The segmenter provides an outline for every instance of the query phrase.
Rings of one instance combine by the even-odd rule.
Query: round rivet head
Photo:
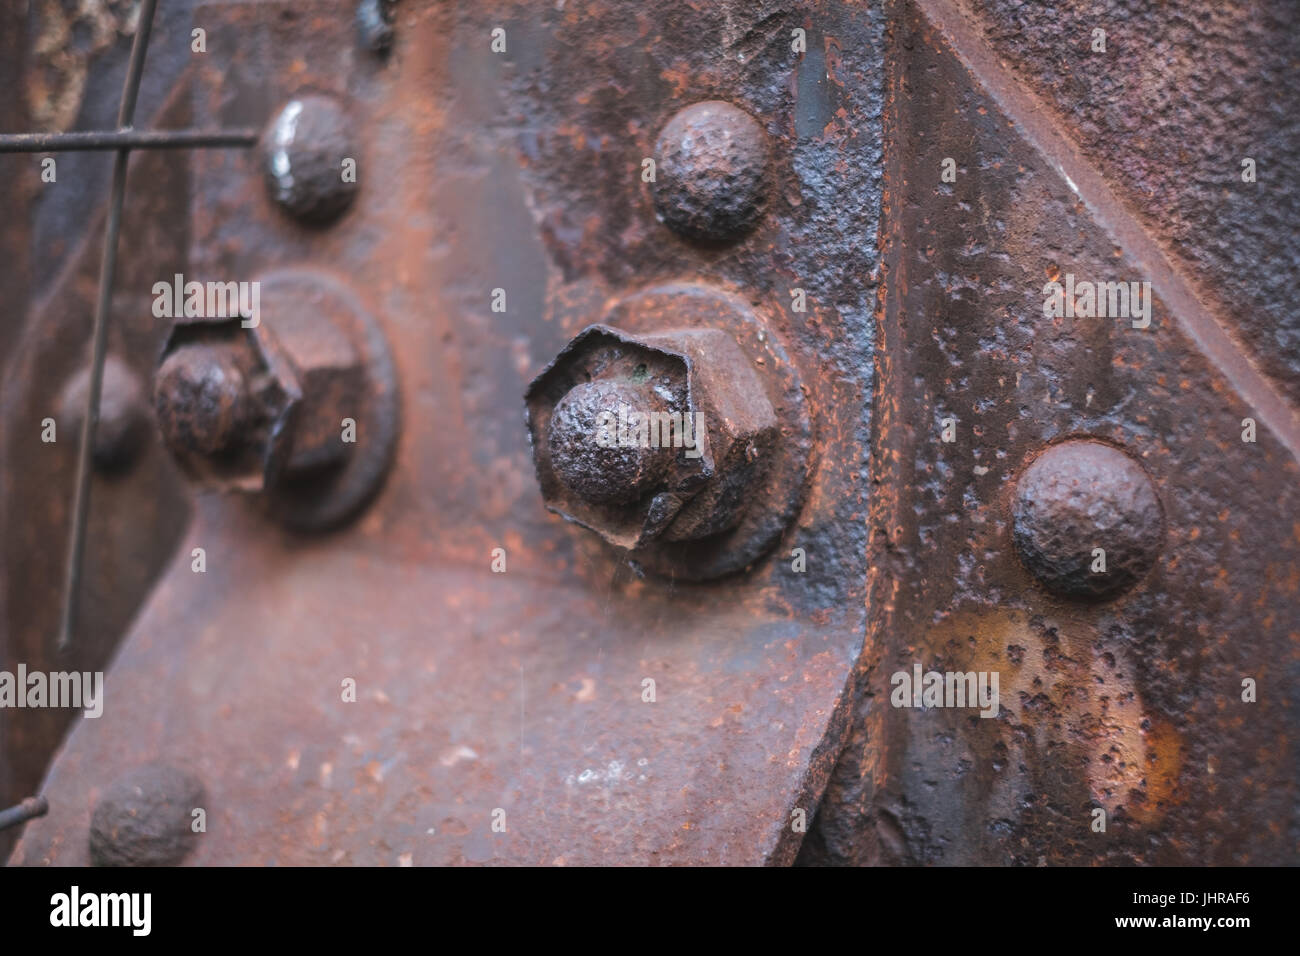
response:
[[[1023,563],[1048,590],[1063,597],[1095,601],[1113,597],[1133,586],[1153,567],[1165,538],[1163,513],[1157,491],[1143,468],[1123,451],[1097,441],[1073,440],[1050,446],[1025,469],[1017,484],[1013,510],[1013,540]]]
[[[708,242],[732,241],[751,229],[764,212],[768,174],[768,146],[766,134],[753,117],[741,109],[721,101],[706,101],[687,107],[671,118],[656,142],[657,171],[653,191],[655,207],[661,220],[682,237]]]
[[[289,101],[271,122],[263,139],[266,179],[272,198],[288,213],[306,224],[319,226],[332,222],[352,204],[357,190],[355,166],[349,171],[345,160],[356,162],[357,154],[349,120],[339,104],[324,95],[306,95]]]
[[[131,771],[114,781],[101,795],[93,810],[89,839],[91,862],[98,866],[167,866],[179,864],[193,848],[198,835],[191,830],[193,810],[203,806],[205,799],[203,785],[192,775],[165,764],[150,764]]]
[[[641,418],[664,409],[664,404],[651,389],[621,380],[598,380],[575,385],[556,406],[549,425],[549,449],[551,462],[558,478],[573,492],[589,502],[621,504],[636,500],[658,483],[671,463],[674,454],[670,448],[642,446],[625,434],[630,430],[634,437]]]
[[[103,367],[97,423],[93,439],[93,458],[96,468],[103,472],[123,471],[133,462],[147,441],[149,428],[147,411],[141,387],[134,373],[119,359],[109,355]],[[87,366],[69,380],[61,396],[60,417],[78,431],[84,418],[92,370]]]

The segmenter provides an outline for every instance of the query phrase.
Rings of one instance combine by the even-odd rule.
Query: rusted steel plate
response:
[[[772,612],[758,615],[751,606],[717,610],[712,595],[657,593],[645,584],[616,580],[603,590],[539,585],[527,551],[513,554],[505,576],[397,560],[355,548],[247,547],[261,525],[209,504],[184,546],[207,548],[208,573],[192,574],[187,552],[125,644],[106,685],[106,717],[77,727],[46,783],[52,818],[28,825],[15,862],[86,864],[90,816],[104,789],[128,767],[155,759],[191,771],[207,789],[208,832],[188,861],[195,864],[672,863],[760,863],[793,851],[789,812],[810,800],[809,766],[831,724],[839,688],[856,648],[827,630],[799,625],[771,592]],[[342,679],[356,680],[357,703],[342,702]],[[655,679],[656,702],[642,702],[645,678]],[[505,810],[505,833],[493,833],[493,811]]]
[[[88,341],[102,246],[103,212],[78,205],[84,165],[59,154],[53,183],[41,183],[41,155],[0,156],[0,172],[16,185],[12,221],[36,226],[3,231],[26,251],[8,262],[0,287],[13,292],[0,338],[3,379],[0,383],[0,531],[3,598],[0,602],[0,667],[12,673],[20,662],[33,671],[102,670],[150,587],[169,560],[189,517],[186,493],[155,435],[145,402],[154,358],[164,332],[152,315],[149,287],[159,275],[185,270],[185,220],[177,214],[189,192],[186,164],[161,154],[136,154],[131,160],[123,222],[124,236],[109,341],[81,594],[84,612],[70,651],[58,654],[55,645],[89,353]],[[8,806],[36,790],[57,744],[78,712],[51,708],[0,712],[0,803]],[[189,113],[188,95],[183,87],[160,107],[150,122],[159,127],[186,124]],[[146,99],[153,104],[168,76],[163,56],[146,88]],[[24,219],[21,196],[41,189],[40,213]]]
[[[886,171],[886,255],[874,459],[871,626],[859,677],[855,730],[804,851],[807,862],[990,864],[1194,864],[1293,863],[1297,856],[1294,715],[1300,615],[1300,473],[1280,434],[1260,424],[1256,443],[1243,442],[1243,419],[1256,415],[1171,309],[1158,282],[1148,329],[1125,319],[1044,317],[1044,286],[1051,279],[1145,280],[1122,243],[1097,224],[1067,178],[1024,141],[1022,117],[1007,115],[983,90],[997,84],[957,54],[949,36],[910,2],[897,8]],[[925,671],[1000,671],[1001,712],[988,720],[975,711],[891,706],[892,676],[919,663]],[[1151,569],[1114,582],[1119,591],[1087,597],[1050,564],[1071,548],[1091,549],[1094,535]],[[942,160],[956,158],[955,183],[941,181]],[[1243,680],[1256,682],[1257,702],[1243,701]],[[943,441],[944,419],[955,422],[954,441]],[[1094,830],[1097,809],[1106,814],[1106,832]]]
[[[814,809],[844,732],[847,681],[865,633],[865,530],[879,146],[881,13],[833,4],[756,19],[746,3],[683,7],[680,18],[628,4],[403,7],[389,60],[365,59],[355,46],[350,4],[214,4],[195,13],[215,50],[196,87],[195,126],[262,124],[303,88],[340,98],[356,126],[359,194],[333,226],[306,230],[269,199],[258,154],[210,153],[195,159],[191,267],[201,278],[240,279],[268,269],[312,266],[350,288],[389,336],[400,382],[403,426],[392,475],[358,523],[326,538],[284,533],[263,504],[209,498],[107,677],[105,718],[75,727],[47,780],[51,816],[27,825],[16,862],[86,863],[93,807],[109,785],[131,766],[159,761],[193,773],[208,795],[208,830],[187,863],[778,863],[792,860],[803,837],[790,811]],[[803,509],[753,570],[700,585],[636,572],[599,538],[544,511],[523,420],[523,388],[572,336],[636,293],[674,280],[698,283],[744,299],[797,367],[813,431]],[[663,125],[691,102],[724,98],[755,117],[773,151],[767,213],[724,246],[687,242],[656,218],[654,195],[639,175]],[[490,52],[491,27],[506,27],[509,55]],[[808,53],[791,51],[792,28],[807,28]],[[343,679],[357,680],[357,702],[340,700]],[[194,547],[205,549],[206,573],[191,571]],[[792,311],[792,288],[803,289],[808,311]],[[491,311],[494,288],[506,290],[506,311]],[[506,572],[492,573],[494,548],[504,548]],[[792,549],[806,553],[806,571],[792,569]],[[495,809],[505,810],[506,832],[492,831]]]
[[[625,3],[405,8],[389,30],[335,3],[217,3],[196,11],[215,52],[197,68],[195,126],[249,126],[282,117],[267,139],[310,174],[355,151],[359,183],[340,192],[327,175],[292,182],[259,152],[202,154],[191,165],[189,270],[226,281],[307,269],[377,321],[394,353],[403,426],[392,475],[359,523],[325,538],[284,532],[284,499],[207,500],[110,673],[105,718],[78,724],[47,779],[50,816],[28,824],[17,862],[364,863],[914,863],[1291,863],[1297,859],[1294,721],[1300,606],[1295,331],[1282,294],[1295,268],[1285,217],[1295,188],[1250,189],[1211,144],[1251,135],[1272,164],[1295,135],[1247,76],[1283,72],[1294,48],[1276,11],[1235,35],[1215,7],[1113,14],[1113,61],[1095,60],[1088,16],[1066,4],[1071,40],[1025,5],[975,0],[900,0],[887,6],[683,5],[671,16]],[[672,349],[703,367],[711,301],[743,317],[706,378],[751,362],[781,382],[730,424],[759,453],[781,432],[791,483],[738,525],[746,540],[780,538],[758,561],[693,551],[674,575],[672,548],[641,562],[545,512],[519,403],[526,386],[594,322]],[[954,710],[897,697],[896,676],[934,670],[998,674],[997,704]],[[1047,282],[1136,282],[1132,316],[1092,318],[1046,311]],[[636,510],[628,526],[557,491],[548,447],[536,457],[549,503],[617,541],[660,532],[665,509]],[[1187,32],[1196,17],[1225,65],[1205,74],[1173,45],[1157,72],[1137,68],[1136,31]],[[728,524],[750,473],[737,469],[672,536]],[[529,394],[536,442],[550,441],[549,409],[579,389],[582,368]],[[1169,99],[1182,88],[1251,90],[1234,117]],[[638,374],[599,354],[588,365],[614,395]],[[1277,248],[1285,268],[1257,283],[1242,267]],[[603,506],[607,486],[567,472],[558,481]],[[202,801],[209,833],[191,840],[182,808]],[[158,807],[159,829],[134,826],[137,800]],[[324,418],[310,432],[310,448],[335,455]],[[811,838],[790,824],[823,795]],[[709,383],[719,406],[756,390]],[[305,109],[302,142],[284,132]]]
[[[1183,262],[1203,301],[1226,317],[1256,362],[1293,403],[1300,402],[1300,382],[1295,363],[1300,350],[1300,314],[1293,302],[1294,277],[1300,269],[1300,183],[1285,171],[1300,148],[1300,99],[1300,4],[1267,0],[1199,1],[1168,4],[1069,1],[1048,6],[1007,0],[960,0],[988,47],[1007,64],[1020,84],[1038,94],[1082,151],[1096,163],[1155,237]]]

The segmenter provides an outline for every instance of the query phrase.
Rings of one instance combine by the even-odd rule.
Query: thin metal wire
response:
[[[237,129],[213,131],[195,130],[142,130],[124,129],[112,131],[81,131],[57,133],[0,134],[0,154],[127,149],[169,149],[215,147],[244,147],[254,145],[260,135],[256,129]]]
[[[73,513],[65,576],[61,620],[57,645],[60,652],[69,648],[77,619],[77,600],[80,589],[90,488],[90,467],[93,435],[97,424],[107,338],[106,331],[116,259],[117,245],[130,149],[122,148],[116,151],[99,280],[98,298],[93,323],[91,373],[80,439]],[[118,129],[127,129],[132,126],[144,61],[150,36],[157,0],[142,0],[118,116]]]

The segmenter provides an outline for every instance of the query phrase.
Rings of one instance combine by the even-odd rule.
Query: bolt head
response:
[[[528,387],[525,398],[537,478],[548,509],[599,534],[607,542],[626,551],[637,568],[677,579],[706,580],[745,569],[775,544],[801,506],[814,454],[812,426],[796,364],[744,296],[699,283],[671,283],[631,293],[610,305],[607,324],[589,326],[573,338]],[[633,459],[602,459],[595,440],[577,451],[571,446],[587,433],[590,420],[611,405],[634,403],[658,413],[658,449],[639,449]],[[671,448],[664,449],[664,419],[668,419]],[[679,420],[679,447],[670,434]]]
[[[1111,445],[1089,440],[1071,440],[1050,446],[1027,467],[1017,482],[1013,511],[1013,540],[1023,563],[1049,591],[1070,599],[1097,600],[1115,597],[1141,580],[1156,562],[1164,540],[1164,519],[1159,497],[1150,477],[1135,460]],[[1095,570],[1094,548],[1104,551],[1105,570]]]
[[[748,501],[747,493],[760,484],[779,430],[775,413],[753,366],[728,334],[718,329],[678,329],[642,334],[596,325],[583,330],[532,384],[526,397],[538,476],[548,508],[600,533],[608,542],[634,551],[656,541],[691,541],[717,534],[736,524]],[[600,412],[614,412],[616,426],[621,404],[626,408],[627,426],[614,449],[600,445]],[[678,428],[680,443],[671,437]],[[637,427],[643,415],[648,425]]]
[[[640,419],[665,410],[666,402],[651,389],[628,380],[606,379],[576,384],[557,404],[550,419],[548,434],[550,460],[559,479],[580,498],[593,503],[627,504],[637,500],[662,480],[674,458],[671,448],[641,446],[635,439]]]
[[[291,367],[300,392],[291,431],[287,436],[285,471],[299,474],[340,465],[347,459],[355,446],[342,441],[342,419],[361,420],[369,399],[369,380],[360,345],[355,303],[339,293],[332,284],[305,277],[284,277],[262,283],[262,303],[267,320],[259,331],[274,341],[276,351]]]
[[[705,101],[688,107],[675,114],[660,134],[655,149],[658,165],[653,191],[655,207],[661,220],[682,237],[707,242],[723,242],[737,239],[752,228],[763,213],[768,185],[769,150],[766,133],[750,114],[724,101]]]
[[[263,323],[259,328],[246,329],[237,319],[179,324],[173,329],[154,379],[154,403],[159,429],[169,450],[186,475],[203,487],[260,493],[282,467],[288,455],[288,438],[301,394],[297,376]]]
[[[661,524],[675,517],[688,494],[712,474],[713,461],[706,446],[696,458],[685,457],[683,448],[602,447],[600,441],[605,432],[598,428],[600,412],[609,410],[617,417],[620,403],[628,406],[628,415],[665,410],[683,415],[689,410],[689,363],[678,350],[598,324],[580,332],[530,386],[526,398],[535,463],[548,508],[593,530],[620,547],[632,548],[656,531],[649,516],[654,510]]]
[[[168,355],[158,370],[155,380],[155,407],[160,428],[169,446],[200,455],[213,456],[225,453],[235,445],[251,415],[250,404],[240,351],[235,346],[194,344],[182,347]]]

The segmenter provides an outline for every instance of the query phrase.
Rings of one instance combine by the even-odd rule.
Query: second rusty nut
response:
[[[262,315],[254,321],[239,317],[180,322],[170,334],[154,379],[154,404],[160,430],[172,455],[191,479],[206,488],[268,493],[277,516],[287,524],[309,530],[326,529],[348,518],[377,488],[391,460],[398,425],[394,371],[383,335],[348,290],[323,276],[304,271],[284,271],[259,280]]]

